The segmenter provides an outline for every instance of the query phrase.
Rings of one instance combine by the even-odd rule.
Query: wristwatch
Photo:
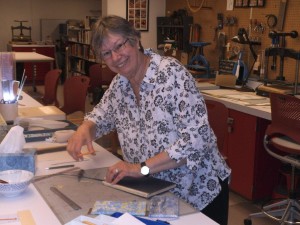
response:
[[[150,174],[150,168],[145,164],[147,163],[143,162],[139,165],[141,165],[141,174],[142,174],[146,177],[148,177]]]

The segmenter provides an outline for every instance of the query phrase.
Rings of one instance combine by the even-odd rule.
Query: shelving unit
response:
[[[183,51],[188,52],[192,49],[189,43],[189,31],[190,26],[193,22],[193,17],[188,16],[184,16],[179,18],[167,17],[157,17],[157,44],[158,46],[166,43],[167,40],[174,40],[175,44],[178,49]]]
[[[95,56],[91,48],[90,44],[91,32],[91,28],[92,24],[96,21],[96,18],[87,16],[84,22],[82,21],[72,21],[66,24],[65,30],[67,38],[68,45],[66,53],[67,64],[67,70],[69,75],[87,75],[89,67],[96,62]]]
[[[74,73],[72,74],[77,73],[81,74],[86,75],[88,71],[87,71],[90,65],[96,62],[93,52],[92,52],[90,44],[72,41],[68,41],[68,50],[69,68],[69,72]]]

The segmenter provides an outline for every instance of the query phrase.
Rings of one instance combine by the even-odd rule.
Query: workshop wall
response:
[[[262,49],[268,48],[271,44],[271,39],[267,36],[272,29],[278,32],[290,32],[295,29],[300,34],[300,25],[299,20],[300,4],[300,0],[287,0],[285,18],[282,31],[278,31],[277,25],[273,28],[269,28],[267,24],[268,16],[266,15],[273,14],[278,18],[280,7],[280,2],[283,0],[265,0],[265,4],[264,7],[252,7],[240,8],[234,7],[233,10],[226,10],[226,1],[222,0],[206,0],[201,10],[195,13],[192,12],[188,7],[187,0],[166,0],[166,15],[169,16],[175,11],[179,9],[186,9],[189,15],[194,17],[194,23],[201,24],[200,41],[207,42],[211,42],[211,45],[204,47],[204,54],[211,65],[216,71],[218,68],[218,58],[223,55],[220,52],[225,50],[225,57],[234,57],[233,49],[239,48],[245,50],[245,56],[244,61],[249,64],[253,62],[248,45],[242,45],[232,42],[231,38],[237,35],[238,29],[242,27],[248,30],[250,25],[250,19],[252,14],[252,21],[256,20],[258,22],[265,28],[263,31],[254,31],[254,25],[249,33],[251,37],[260,40],[262,45],[254,46],[255,53],[260,54]],[[295,69],[296,64],[294,59],[284,59],[284,75],[287,81],[294,81]],[[299,51],[300,37],[293,39],[290,37],[286,37],[286,48],[290,48]],[[276,65],[276,70],[274,71],[269,70],[269,76],[271,79],[275,79],[279,72],[279,57],[277,57]],[[217,29],[218,23],[217,16],[219,13],[223,14],[225,21],[223,29]],[[200,4],[203,0],[189,0],[190,4]],[[225,42],[219,39],[220,32],[224,33],[226,38]],[[231,51],[226,53],[226,43],[230,42]],[[229,22],[235,22],[231,18],[236,18],[236,22],[231,26]],[[273,64],[270,56],[269,65]]]

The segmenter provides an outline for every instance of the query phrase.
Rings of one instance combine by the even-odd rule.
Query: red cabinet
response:
[[[33,63],[27,62],[21,65],[17,65],[17,79],[21,77],[22,75],[23,67],[26,71],[27,79],[26,84],[31,84],[33,81],[33,75],[35,71],[36,75],[35,84],[39,85],[43,85],[44,83],[44,77],[47,72],[51,69],[51,63],[49,62],[39,62]],[[55,46],[53,45],[8,45],[8,51],[23,52],[36,52],[38,53],[55,59]]]
[[[277,183],[278,173],[280,162],[268,154],[264,148],[263,143],[263,138],[267,127],[270,121],[238,111],[229,108],[229,120],[227,142],[226,146],[227,148],[227,161],[232,170],[232,174],[230,186],[231,190],[250,200],[262,199],[271,196],[273,190]]]

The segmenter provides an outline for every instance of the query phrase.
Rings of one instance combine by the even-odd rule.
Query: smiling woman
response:
[[[177,185],[170,191],[220,224],[226,225],[228,212],[228,178],[231,172],[218,150],[216,138],[209,124],[205,104],[203,97],[196,87],[194,78],[180,62],[172,57],[161,56],[149,49],[143,49],[141,42],[141,34],[129,21],[118,16],[107,16],[96,22],[92,35],[92,45],[96,53],[111,70],[117,73],[100,101],[91,112],[87,114],[83,123],[69,140],[67,148],[70,155],[76,160],[83,159],[78,155],[82,146],[87,145],[88,152],[95,152],[91,141],[113,130],[117,131],[124,161],[120,161],[108,168],[105,182],[114,185],[126,177],[139,178],[149,176],[173,182]]]

